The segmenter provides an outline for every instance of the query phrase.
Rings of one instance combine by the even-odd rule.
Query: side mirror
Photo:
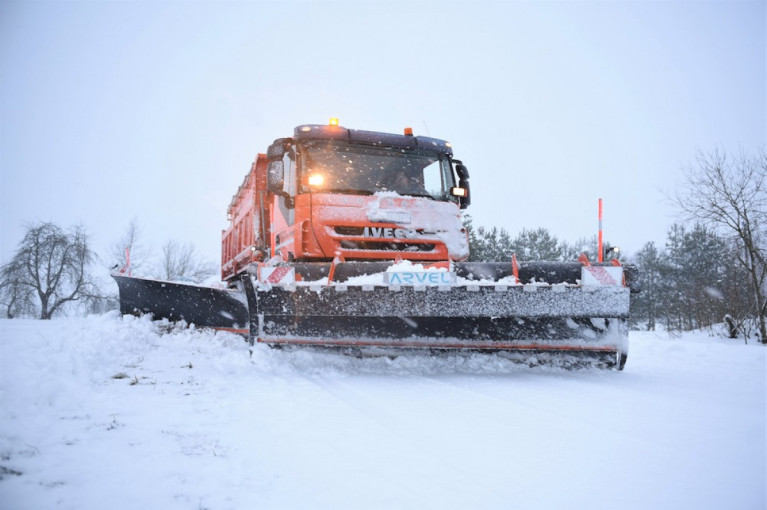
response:
[[[279,195],[283,194],[284,184],[284,170],[283,161],[281,160],[269,161],[267,168],[267,190],[271,193]]]
[[[469,173],[467,167],[461,162],[456,160],[456,165],[455,169],[459,179],[459,187],[465,191],[461,195],[457,195],[459,198],[460,209],[466,209],[470,205],[471,201],[469,179]]]
[[[269,192],[284,198],[284,204],[288,209],[292,209],[294,206],[294,198],[289,195],[289,193],[284,190],[285,180],[284,160],[276,160],[274,161],[270,161],[267,166],[267,180],[266,187]]]
[[[467,179],[461,179],[459,183],[460,188],[464,189],[464,195],[459,197],[460,209],[466,209],[470,205],[471,201],[470,187]]]

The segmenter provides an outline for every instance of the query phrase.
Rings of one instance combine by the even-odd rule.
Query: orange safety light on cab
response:
[[[404,130],[404,135],[407,136],[413,136],[413,131],[412,127],[405,127]]]
[[[329,120],[329,125],[332,126],[338,126],[339,124],[339,119],[334,117],[331,117]]]

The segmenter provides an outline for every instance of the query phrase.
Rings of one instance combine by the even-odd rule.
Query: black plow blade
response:
[[[627,329],[629,289],[620,287],[588,289],[572,286],[493,286],[413,287],[389,288],[385,286],[322,286],[300,285],[260,288],[256,286],[250,308],[257,310],[252,327],[258,341],[272,345],[301,345],[378,350],[465,351],[517,353],[532,357],[537,353],[562,357],[592,357],[604,360],[607,365],[621,368],[627,351]]]
[[[120,313],[138,315],[150,312],[155,319],[167,319],[171,321],[183,321],[203,327],[210,327],[242,333],[248,333],[249,329],[248,310],[244,294],[240,292],[228,289],[198,286],[187,284],[117,275],[112,275],[118,285],[120,297]]]

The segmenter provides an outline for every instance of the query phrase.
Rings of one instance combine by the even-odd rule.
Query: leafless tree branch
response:
[[[695,166],[690,167],[687,172],[687,180],[677,194],[676,202],[689,219],[701,221],[727,236],[741,248],[736,255],[749,277],[749,285],[754,296],[761,340],[767,344],[767,292],[765,285],[767,274],[767,154],[763,149],[755,156],[741,153],[733,159],[722,151],[716,150],[709,153],[699,153]]]

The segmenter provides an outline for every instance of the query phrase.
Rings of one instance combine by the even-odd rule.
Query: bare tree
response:
[[[120,271],[140,272],[144,266],[147,259],[147,252],[141,239],[141,228],[135,216],[130,222],[122,237],[112,245],[109,255],[116,264]]]
[[[89,246],[88,237],[84,229],[79,226],[71,229],[69,234],[53,223],[41,223],[29,226],[12,260],[0,269],[2,293],[7,315],[12,316],[21,311],[28,311],[33,307],[38,309],[40,319],[49,319],[69,303],[85,301],[99,298],[98,290],[88,270],[95,257]]]
[[[32,288],[23,284],[23,267],[19,266],[18,261],[12,261],[0,268],[0,304],[4,307],[6,317],[11,319],[20,316],[33,315],[35,310],[34,301],[34,296]]]
[[[697,159],[697,165],[688,169],[687,180],[676,200],[682,210],[691,217],[702,221],[731,238],[738,245],[737,259],[748,275],[750,289],[754,299],[754,314],[758,320],[761,341],[767,344],[767,291],[765,283],[767,276],[767,155],[763,150],[756,156],[741,154],[736,158],[730,158],[724,152],[715,151],[711,153],[700,153]]]
[[[214,263],[205,260],[197,254],[193,245],[189,244],[181,245],[174,241],[168,241],[162,248],[162,257],[156,271],[157,278],[172,281],[190,281],[196,283],[200,283],[207,278],[215,274],[216,268]]]

